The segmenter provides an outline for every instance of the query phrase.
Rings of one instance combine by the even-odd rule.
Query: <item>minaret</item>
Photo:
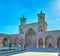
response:
[[[21,22],[21,25],[26,25],[26,17],[25,19],[23,14],[22,18],[20,18]]]
[[[47,24],[45,20],[45,12],[44,14],[41,10],[40,13],[38,15],[38,22],[42,23],[42,28],[44,32],[47,31]]]
[[[46,20],[43,19],[45,19],[45,15],[41,10],[40,13],[38,15],[38,22],[42,22]]]

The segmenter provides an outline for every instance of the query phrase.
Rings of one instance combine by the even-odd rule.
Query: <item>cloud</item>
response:
[[[8,34],[17,34],[19,30],[18,27],[19,26],[14,25],[10,25],[5,28],[5,33]]]
[[[60,11],[60,0],[53,0],[55,1],[50,4],[50,8],[52,12],[53,15],[58,16],[56,15],[57,13],[59,17]]]
[[[58,0],[54,3],[53,7],[53,11],[54,11],[59,14],[60,12],[60,0]]]
[[[55,6],[57,10],[60,10],[60,0],[57,1]]]

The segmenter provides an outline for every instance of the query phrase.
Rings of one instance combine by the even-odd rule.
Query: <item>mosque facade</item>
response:
[[[9,43],[13,44],[11,45],[13,46],[26,45],[26,47],[34,47],[47,48],[60,48],[60,30],[56,30],[48,31],[47,29],[47,25],[48,25],[46,21],[45,20],[45,12],[44,14],[41,10],[40,14],[39,12],[37,16],[38,16],[38,22],[27,24],[26,23],[26,18],[24,18],[24,16],[21,18],[20,19],[21,22],[19,26],[19,33],[17,34],[7,35],[9,34],[0,33],[0,47],[5,46],[9,46]]]

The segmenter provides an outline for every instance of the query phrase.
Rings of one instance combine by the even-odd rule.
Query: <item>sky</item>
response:
[[[8,34],[15,34],[19,33],[20,17],[21,18],[23,14],[26,19],[26,22],[27,24],[35,22],[39,21],[38,20],[37,14],[42,10],[44,14],[45,12],[45,21],[49,24],[47,26],[47,30],[60,30],[60,0],[0,0],[0,32],[2,32]]]

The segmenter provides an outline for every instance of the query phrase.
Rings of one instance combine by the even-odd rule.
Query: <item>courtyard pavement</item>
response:
[[[8,53],[2,54],[0,54],[0,56],[60,56],[60,49],[54,48],[28,48],[25,50],[23,50],[15,52]]]
[[[25,53],[12,55],[10,56],[58,56],[58,53],[54,53],[50,52],[51,53],[43,52],[27,52]]]

